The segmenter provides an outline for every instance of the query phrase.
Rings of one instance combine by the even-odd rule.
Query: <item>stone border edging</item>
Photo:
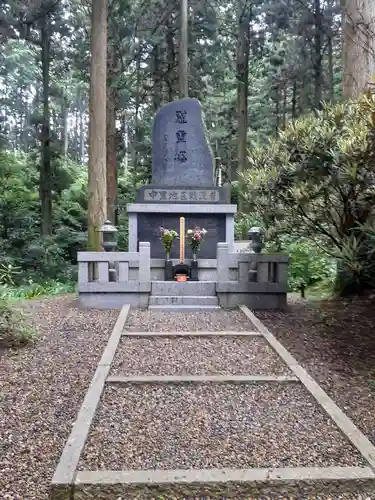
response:
[[[315,467],[269,468],[239,469],[232,469],[228,468],[216,469],[156,470],[139,470],[117,471],[106,470],[90,471],[78,471],[75,484],[93,484],[97,483],[104,484],[148,484],[197,483],[247,482],[258,481],[263,482],[273,480],[279,481],[296,480],[319,480],[374,479],[375,475],[369,467]]]
[[[285,375],[277,376],[237,375],[198,375],[176,376],[158,376],[154,375],[146,376],[130,376],[115,375],[111,376],[108,376],[106,382],[109,384],[117,384],[121,385],[134,384],[173,384],[196,383],[206,384],[207,383],[267,383],[272,382],[283,383],[295,382],[299,383],[301,381],[295,376],[289,376]]]
[[[75,483],[75,500],[114,498],[146,498],[207,498],[265,498],[279,498],[281,493],[284,498],[316,498],[316,494],[328,495],[352,492],[368,494],[368,490],[372,490],[375,476],[369,467],[320,467],[316,468],[236,469],[178,470],[100,471],[78,471]]]
[[[52,490],[56,487],[56,492],[63,489],[67,491],[69,487],[73,486],[75,476],[81,453],[85,444],[94,415],[102,394],[112,361],[114,357],[130,307],[129,305],[124,305],[120,312],[100,361],[98,365],[76,419],[69,437],[65,445],[53,477],[51,486]]]
[[[284,347],[257,317],[243,304],[240,308],[253,324],[259,330],[270,345],[282,359],[324,410],[335,423],[341,431],[360,453],[369,464],[373,471],[375,471],[375,447],[363,433],[358,428],[350,418],[345,415],[345,414],[319,385]]]
[[[257,331],[252,332],[240,331],[219,331],[221,332],[214,331],[210,331],[206,332],[202,331],[194,332],[185,332],[181,331],[169,332],[131,332],[124,331],[121,336],[128,337],[153,337],[157,336],[168,337],[180,336],[185,337],[211,336],[221,337],[228,336],[256,337],[264,337],[261,333]]]

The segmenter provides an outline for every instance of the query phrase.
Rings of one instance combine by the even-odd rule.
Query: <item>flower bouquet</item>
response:
[[[207,232],[204,228],[202,229],[198,228],[197,226],[194,230],[192,229],[188,229],[186,234],[187,238],[188,244],[192,250],[193,254],[193,261],[196,261],[196,255],[200,247],[200,246],[204,239],[204,237]]]
[[[160,227],[160,239],[166,253],[166,260],[169,261],[170,259],[170,254],[172,245],[174,240],[178,237],[178,233],[176,231],[167,229],[163,227]]]

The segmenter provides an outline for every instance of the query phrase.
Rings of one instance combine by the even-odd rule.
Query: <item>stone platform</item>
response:
[[[253,309],[285,309],[288,289],[288,257],[284,255],[259,254],[229,252],[229,243],[218,243],[216,251],[218,259],[198,259],[198,281],[179,282],[163,281],[165,260],[159,259],[150,259],[150,242],[139,242],[139,252],[78,252],[79,269],[78,278],[78,297],[82,306],[100,308],[117,308],[127,304],[141,308],[160,306],[171,306],[174,311],[177,306],[200,306],[204,309],[211,307],[235,308],[239,305],[244,304]],[[89,277],[89,263],[94,263],[98,271],[98,279],[92,281]],[[115,268],[116,273],[109,273],[110,266]],[[115,274],[115,280],[110,279]],[[190,297],[180,299],[175,297]]]

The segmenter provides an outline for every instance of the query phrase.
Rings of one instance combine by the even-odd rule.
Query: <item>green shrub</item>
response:
[[[242,179],[245,190],[243,194],[251,215],[261,220],[271,240],[281,233],[297,240],[303,237],[338,261],[339,280],[337,290],[343,294],[355,292],[375,285],[375,247],[369,240],[368,231],[363,230],[364,225],[374,227],[375,213],[375,187],[374,180],[375,144],[375,125],[371,119],[375,110],[375,95],[364,96],[357,102],[351,102],[335,105],[326,105],[323,110],[290,123],[283,132],[265,146],[253,147],[249,154],[249,167]]]
[[[28,284],[16,287],[14,286],[0,285],[0,297],[7,299],[10,301],[14,301],[26,299],[31,299],[39,297],[57,295],[69,293],[73,293],[75,290],[75,284],[76,280],[68,282],[50,281],[40,283],[36,283],[30,280]]]
[[[35,329],[29,321],[25,313],[18,309],[14,308],[10,302],[3,298],[0,298],[0,347],[18,347],[27,343],[35,340],[37,336],[37,333]]]

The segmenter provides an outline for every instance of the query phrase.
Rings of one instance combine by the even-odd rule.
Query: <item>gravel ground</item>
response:
[[[131,375],[214,375],[218,374],[227,375],[289,375],[293,374],[263,338],[253,337],[186,337],[162,338],[158,337],[146,338],[130,338],[124,337],[117,351],[112,369],[112,374]]]
[[[232,310],[228,311],[222,310],[217,310],[210,312],[171,313],[143,310],[131,309],[125,327],[127,331],[149,332],[153,331],[157,332],[162,331],[166,332],[175,331],[254,331],[255,328],[241,310]]]
[[[375,445],[375,299],[362,298],[349,301],[337,300],[290,305],[287,312],[258,312],[257,315],[279,340],[296,358],[306,370],[310,373],[371,441]]]
[[[25,347],[17,351],[3,351],[0,361],[0,391],[1,395],[0,416],[0,498],[16,500],[44,500],[48,498],[49,484],[57,463],[105,345],[118,315],[118,311],[81,310],[77,309],[71,296],[29,301],[27,308],[31,311],[34,321],[40,333],[40,337],[36,345]]]
[[[321,412],[312,399],[299,384],[280,385],[203,384],[199,385],[154,385],[120,387],[112,386],[107,388],[93,424],[80,464],[80,469],[144,469],[225,468],[313,466],[365,465],[364,461],[329,419]]]

